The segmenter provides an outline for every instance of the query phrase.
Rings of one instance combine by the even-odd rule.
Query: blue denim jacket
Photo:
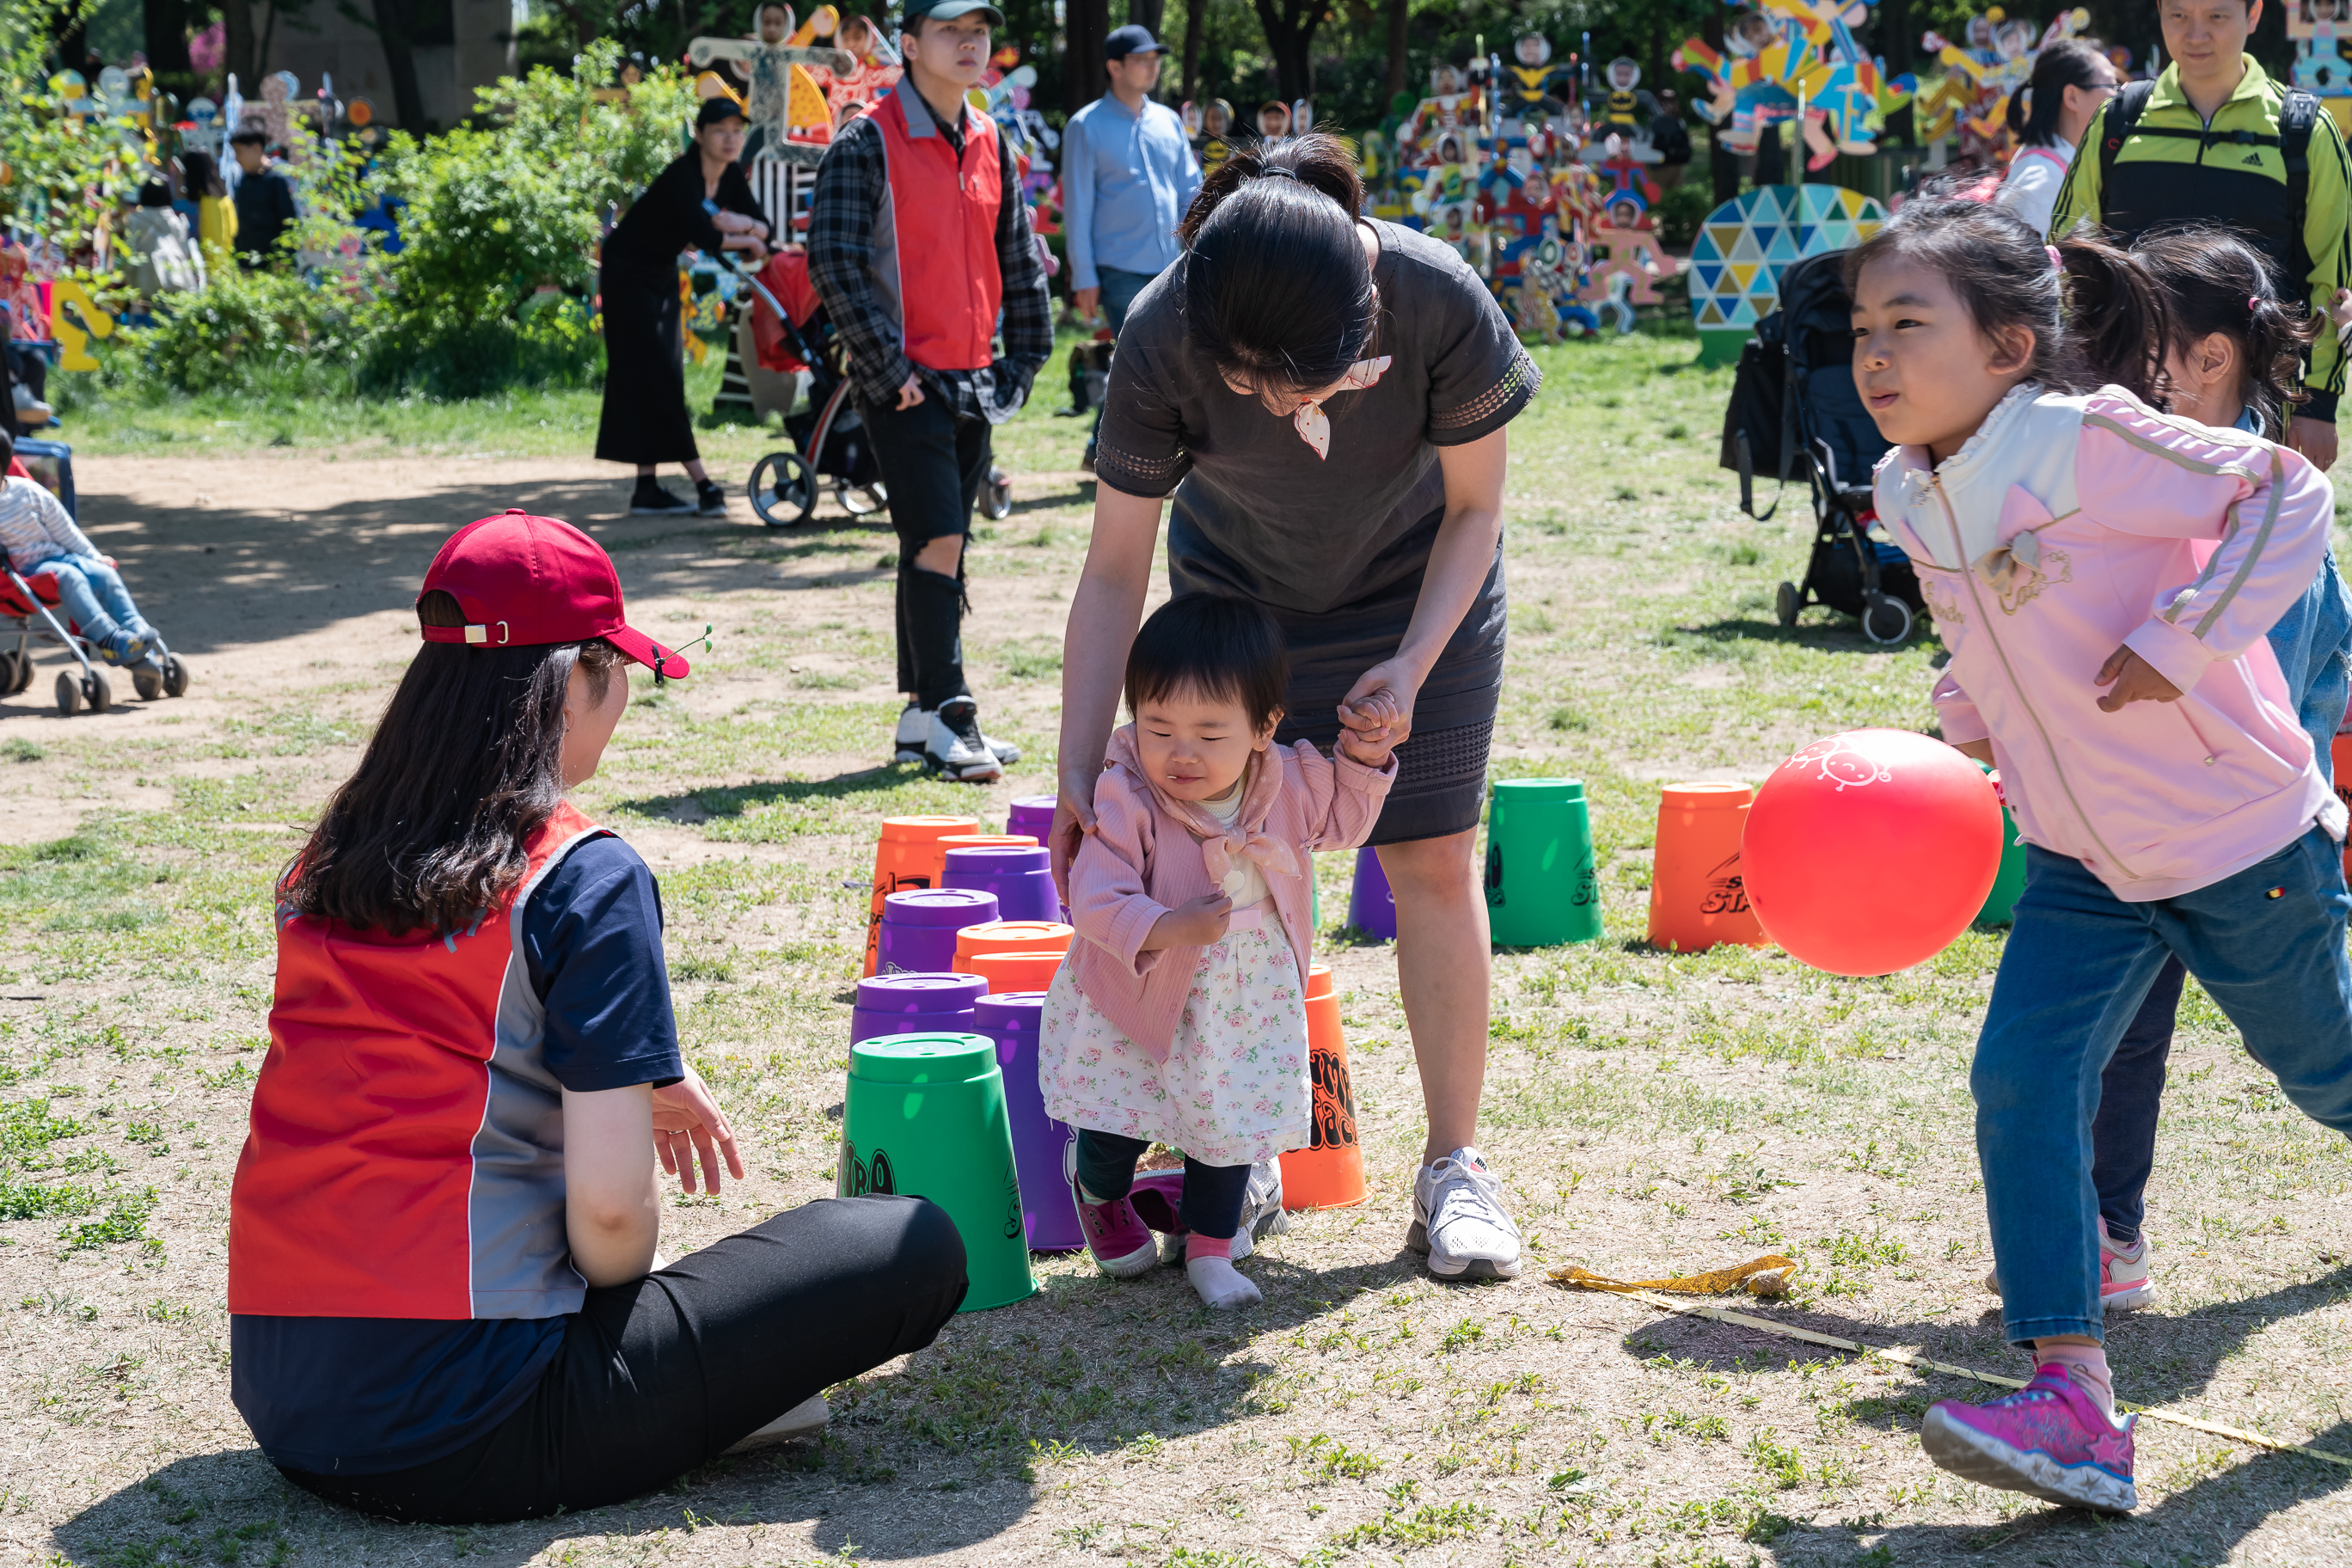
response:
[[[2312,739],[2320,773],[2333,785],[2332,742],[2352,700],[2352,599],[2331,547],[2321,569],[2304,595],[2267,633],[2301,723]],[[2242,412],[2236,427],[2261,435],[2261,426],[2251,407]]]

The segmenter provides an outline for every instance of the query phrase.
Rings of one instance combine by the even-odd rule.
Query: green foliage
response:
[[[1714,204],[1711,185],[1707,183],[1706,167],[1703,163],[1693,165],[1695,174],[1664,193],[1654,211],[1654,221],[1662,242],[1672,248],[1690,245]]]
[[[76,258],[90,250],[99,216],[134,197],[139,173],[125,120],[91,121],[61,110],[47,85],[52,39],[85,21],[96,0],[13,0],[0,6],[0,163],[8,172],[0,188],[0,226],[42,236]],[[81,265],[72,274],[86,283],[103,285],[111,273]]]
[[[401,221],[406,248],[388,264],[387,319],[369,371],[377,383],[413,385],[436,395],[471,395],[507,384],[577,383],[597,373],[602,350],[584,305],[593,284],[592,256],[605,209],[642,190],[679,152],[693,101],[690,84],[675,70],[658,70],[635,89],[626,103],[596,101],[591,84],[610,79],[619,64],[619,45],[602,39],[584,51],[573,78],[543,67],[478,90],[477,123],[421,143],[396,135],[386,158],[388,189],[407,204]]]
[[[203,293],[162,296],[154,304],[154,327],[120,331],[105,357],[110,384],[150,377],[185,392],[226,391],[257,395],[318,396],[351,390],[383,326],[382,308],[368,291],[320,286],[283,267],[257,270],[225,264],[215,269]]]

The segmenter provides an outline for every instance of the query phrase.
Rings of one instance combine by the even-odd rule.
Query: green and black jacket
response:
[[[2120,95],[2108,100],[2087,130],[2057,200],[2049,231],[2053,241],[2084,219],[2103,226],[2127,245],[2150,229],[2192,223],[2227,225],[2264,252],[2283,293],[2304,298],[2322,327],[2303,379],[2308,400],[2294,405],[2294,414],[2333,423],[2346,380],[2346,358],[2326,314],[2336,290],[2352,283],[2352,165],[2335,121],[2318,112],[2308,138],[2300,247],[2296,246],[2287,162],[2278,132],[2285,91],[2249,58],[2240,85],[2206,125],[2179,88],[2176,67],[2168,66],[2157,80],[2132,132],[2103,159],[2111,120],[2117,118]]]

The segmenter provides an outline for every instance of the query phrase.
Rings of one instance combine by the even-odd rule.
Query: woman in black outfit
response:
[[[685,248],[741,250],[755,265],[764,259],[770,226],[737,163],[747,129],[739,105],[719,96],[704,101],[698,115],[694,148],[675,160],[635,203],[604,243],[601,287],[607,358],[604,396],[595,453],[597,459],[635,464],[637,477],[630,508],[633,514],[691,511],[707,516],[724,515],[725,492],[708,477],[693,435],[684,386],[677,258]],[[698,500],[691,506],[655,482],[656,465],[681,462],[697,486]]]

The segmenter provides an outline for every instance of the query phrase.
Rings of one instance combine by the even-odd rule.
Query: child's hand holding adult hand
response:
[[[2111,691],[2096,700],[2103,711],[2116,712],[2131,702],[2145,700],[2175,701],[2182,695],[2179,688],[2128,647],[2118,647],[2103,664],[2094,681],[2098,686],[2112,686]]]
[[[697,1192],[695,1161],[698,1152],[705,1184],[711,1194],[720,1193],[719,1155],[723,1152],[727,1170],[740,1182],[747,1175],[730,1124],[699,1076],[689,1064],[681,1081],[651,1090],[655,1145],[666,1173],[677,1175],[686,1193]]]
[[[1141,946],[1144,952],[1188,946],[1205,946],[1221,939],[1228,929],[1232,902],[1223,892],[1213,892],[1194,899],[1159,916]]]

